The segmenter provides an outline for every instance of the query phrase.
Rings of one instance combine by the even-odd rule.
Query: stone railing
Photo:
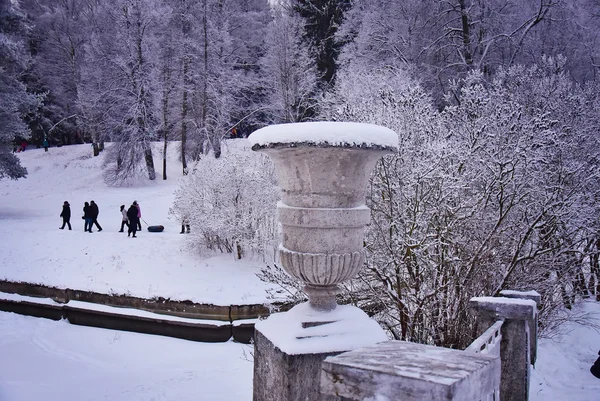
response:
[[[335,356],[327,357],[322,364],[320,389],[324,400],[345,401],[349,400],[406,401],[457,400],[480,401],[527,401],[528,397],[530,363],[534,362],[537,331],[537,306],[539,299],[538,293],[510,291],[500,297],[481,297],[471,299],[471,307],[477,319],[480,335],[468,348],[463,351],[399,341],[389,341]]]
[[[502,338],[501,331],[503,320],[500,320],[495,323],[489,328],[468,347],[465,350],[465,351],[495,356],[500,356],[500,343]]]

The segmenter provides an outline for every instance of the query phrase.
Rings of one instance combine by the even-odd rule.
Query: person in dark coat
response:
[[[140,231],[142,230],[141,223],[141,208],[138,202],[134,200],[133,205],[135,205],[138,211],[137,218],[137,230]]]
[[[60,229],[64,229],[65,225],[68,225],[70,231],[72,228],[70,222],[71,213],[70,206],[68,202],[69,201],[65,201],[63,205],[62,211],[60,215],[61,218],[62,216],[63,222],[62,227],[60,227]]]
[[[99,209],[96,203],[92,200],[90,204],[90,214],[93,220],[91,225],[90,223],[90,230],[93,223],[94,224],[95,224],[98,230],[98,232],[102,231],[102,228],[97,221],[97,220],[99,213]]]
[[[93,219],[91,216],[91,210],[90,206],[88,202],[85,202],[83,207],[84,231],[92,233],[92,229],[91,231]]]
[[[188,217],[184,217],[182,221],[180,234],[184,234],[186,232],[185,230],[187,227],[187,232],[189,235],[190,231],[190,226],[189,219]]]
[[[127,210],[125,210],[125,205],[121,205],[120,207],[120,211],[122,215],[122,218],[121,227],[119,231],[120,232],[124,232],[124,228],[125,224],[129,229],[129,220],[127,214]]]
[[[590,369],[590,371],[595,377],[600,379],[600,357],[599,357],[595,362],[593,366]],[[600,356],[600,350],[598,354]]]
[[[135,204],[132,204],[129,208],[127,212],[127,216],[129,220],[128,238],[133,233],[132,237],[136,239],[136,235],[138,224],[138,209]]]

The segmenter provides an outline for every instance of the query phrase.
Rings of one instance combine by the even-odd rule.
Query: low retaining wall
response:
[[[161,335],[201,342],[225,342],[232,338],[240,343],[250,343],[254,334],[254,323],[247,321],[268,316],[272,310],[288,310],[289,305],[275,303],[271,305],[234,305],[224,306],[195,303],[189,300],[177,301],[161,298],[146,299],[124,295],[111,295],[87,291],[64,289],[37,284],[0,280],[0,293],[17,294],[21,296],[52,299],[56,304],[45,302],[36,302],[35,299],[23,300],[0,299],[0,310],[56,320],[65,319],[74,324],[103,328]],[[101,311],[83,307],[77,302],[78,307],[69,306],[69,301],[80,301],[87,303],[115,307],[114,311]],[[118,307],[135,309],[157,314],[152,317],[143,317],[119,313]],[[204,320],[197,323],[167,319],[167,315],[182,318]],[[207,324],[206,320],[216,322]]]

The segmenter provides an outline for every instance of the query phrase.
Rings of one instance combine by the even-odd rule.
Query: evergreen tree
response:
[[[344,18],[344,13],[350,9],[351,3],[349,0],[295,0],[294,10],[305,20],[304,28],[305,26],[304,38],[310,49],[311,55],[315,60],[320,76],[320,80],[323,87],[333,84],[338,65],[337,60],[339,54],[343,43],[336,37],[336,33]]]

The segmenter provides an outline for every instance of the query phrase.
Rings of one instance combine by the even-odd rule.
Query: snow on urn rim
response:
[[[252,133],[248,138],[253,150],[269,148],[278,148],[295,147],[300,145],[305,146],[334,147],[387,150],[396,151],[398,147],[398,136],[393,130],[373,124],[346,122],[304,122],[300,123],[278,124],[264,127]]]

